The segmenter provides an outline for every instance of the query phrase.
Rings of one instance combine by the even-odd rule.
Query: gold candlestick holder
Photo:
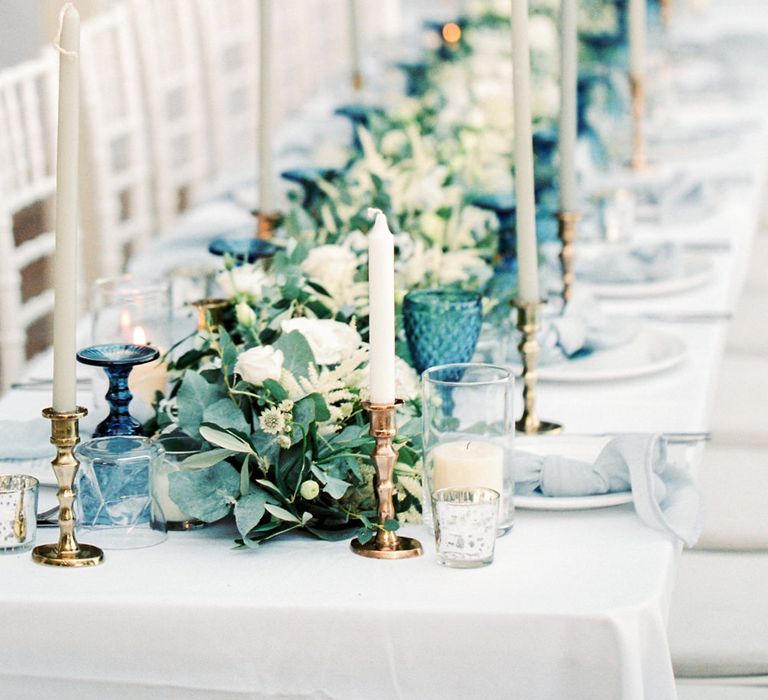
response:
[[[576,236],[578,222],[581,217],[581,213],[574,211],[560,211],[555,214],[558,221],[558,234],[562,245],[559,256],[562,270],[562,278],[563,284],[562,293],[562,297],[564,305],[571,299],[573,291],[573,286],[575,279],[573,264],[574,256],[574,244]]]
[[[257,209],[254,213],[257,219],[257,224],[256,237],[260,240],[272,240],[281,220],[281,216],[279,212],[262,212]]]
[[[361,71],[355,70],[352,74],[352,86],[354,91],[358,93],[362,91],[364,85],[364,81],[363,76]]]
[[[422,546],[417,539],[397,535],[394,531],[385,529],[384,524],[396,517],[393,499],[394,481],[394,468],[397,458],[397,448],[392,444],[397,431],[396,424],[396,407],[402,404],[401,399],[392,404],[376,404],[365,401],[364,406],[370,415],[370,433],[374,438],[376,443],[372,456],[372,461],[376,469],[375,482],[379,528],[374,538],[364,544],[355,538],[351,543],[351,550],[361,556],[380,559],[399,559],[417,557],[423,554]]]
[[[554,434],[562,431],[562,425],[539,419],[535,409],[537,381],[537,365],[540,348],[537,336],[540,326],[539,316],[541,308],[545,301],[532,303],[515,301],[514,306],[517,310],[517,327],[521,334],[521,339],[518,346],[523,368],[522,372],[523,386],[523,412],[521,418],[515,424],[517,431],[527,434]]]
[[[230,304],[229,300],[221,298],[208,297],[190,303],[198,310],[197,327],[198,331],[214,330],[222,323],[225,310]],[[210,316],[210,328],[209,325],[209,314]]]
[[[664,28],[668,28],[670,23],[671,9],[671,0],[660,0],[660,6],[661,18]]]
[[[632,106],[632,150],[631,167],[635,170],[643,170],[648,166],[647,159],[644,125],[645,107],[645,83],[642,77],[635,75],[630,75],[630,79]]]
[[[73,505],[76,495],[73,485],[79,464],[73,451],[79,441],[79,419],[87,415],[87,409],[78,406],[73,412],[58,412],[51,408],[44,409],[43,416],[51,420],[52,431],[51,443],[55,445],[57,452],[52,464],[59,488],[57,494],[59,505],[59,538],[57,543],[40,545],[32,550],[32,559],[41,564],[65,567],[78,567],[93,566],[102,562],[104,555],[101,549],[92,545],[78,543],[75,536],[75,516],[73,510]]]

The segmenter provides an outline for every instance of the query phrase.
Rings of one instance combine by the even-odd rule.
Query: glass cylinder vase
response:
[[[500,493],[498,525],[498,534],[503,535],[510,531],[514,523],[514,412],[513,408],[514,378],[511,372],[501,367],[485,364],[458,363],[434,367],[423,373],[424,521],[432,529],[431,503],[435,492],[445,488],[488,488]]]

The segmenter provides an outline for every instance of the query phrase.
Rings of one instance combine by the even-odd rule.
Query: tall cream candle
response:
[[[67,4],[62,8],[57,48],[59,52],[59,84],[56,176],[57,182],[55,212],[56,222],[56,238],[54,264],[54,288],[55,296],[53,326],[54,340],[53,409],[58,412],[67,412],[76,409],[76,365],[77,273],[79,121],[79,47],[80,17],[74,6]]]
[[[577,80],[578,66],[577,43],[577,7],[576,0],[561,0],[560,25],[560,66],[561,96],[559,122],[560,197],[560,209],[564,212],[574,212],[577,208],[577,193],[575,159],[575,152],[577,136]]]
[[[370,375],[370,402],[380,404],[392,404],[395,399],[395,311],[394,288],[394,238],[388,226],[385,215],[379,209],[369,209],[369,214],[375,216],[374,224],[369,233],[369,299],[370,357],[369,361]]]
[[[511,0],[513,78],[514,102],[516,229],[518,268],[518,297],[521,302],[534,303],[539,301],[538,266],[535,213],[534,173],[531,116],[530,77],[530,64],[528,34],[528,0]]]
[[[350,52],[352,75],[352,82],[354,90],[360,90],[362,87],[362,76],[360,46],[360,18],[359,13],[358,0],[348,0],[349,32]]]
[[[645,56],[647,13],[647,7],[646,0],[629,0],[629,31],[630,75],[634,77],[639,78],[643,76],[645,72]]]
[[[259,198],[258,205],[259,211],[264,214],[272,213],[274,206],[272,152],[272,52],[272,0],[259,0],[260,41],[259,52],[259,116],[258,149],[259,170],[258,193]]]

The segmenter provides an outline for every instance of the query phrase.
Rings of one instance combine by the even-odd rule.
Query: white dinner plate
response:
[[[541,455],[555,454],[583,460],[587,462],[593,462],[610,439],[609,437],[575,436],[562,435],[564,436],[516,436],[515,441],[515,449]],[[595,509],[621,505],[632,502],[632,492],[609,493],[597,495],[566,497],[550,497],[541,495],[515,496],[515,507],[527,510],[546,510],[550,511]]]
[[[668,295],[689,291],[711,282],[714,277],[715,267],[710,257],[698,254],[685,254],[682,259],[682,269],[679,275],[666,279],[633,283],[595,283],[585,279],[580,281],[595,297],[603,298],[626,299]]]
[[[641,328],[633,339],[627,343],[614,347],[595,351],[587,355],[556,364],[538,366],[538,377],[540,381],[563,382],[585,382],[623,380],[653,374],[670,369],[681,363],[687,353],[685,343],[678,337],[670,333],[653,329]],[[515,363],[511,367],[519,375],[522,369],[519,364]]]

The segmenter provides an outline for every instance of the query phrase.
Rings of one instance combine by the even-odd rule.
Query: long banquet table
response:
[[[403,562],[374,562],[351,555],[347,543],[322,543],[295,536],[271,543],[257,552],[233,550],[231,525],[223,524],[193,533],[171,533],[166,544],[142,550],[108,552],[104,566],[76,572],[33,565],[28,553],[0,557],[0,697],[18,700],[45,698],[211,699],[258,698],[466,698],[483,697],[660,700],[676,697],[665,627],[680,547],[664,534],[643,526],[629,505],[606,509],[559,513],[519,511],[513,532],[498,542],[495,564],[485,569],[459,572],[436,566],[431,538],[416,525],[404,529],[425,543],[425,557]],[[571,433],[706,430],[727,326],[726,322],[653,322],[683,337],[690,351],[682,366],[654,376],[610,383],[540,385],[540,415],[563,422]],[[753,113],[760,123],[728,158],[715,157],[695,162],[697,170],[730,173],[736,166],[750,177],[729,192],[717,220],[690,227],[691,240],[710,235],[730,244],[717,252],[719,284],[667,300],[606,304],[612,313],[729,311],[739,293],[751,239],[758,225],[767,140],[760,102],[729,105],[729,115]],[[49,402],[45,393],[11,391],[0,400],[0,418],[33,417]],[[648,235],[680,237],[684,226],[672,224],[649,228]],[[39,542],[54,540],[54,530],[40,530]],[[700,448],[687,450],[694,470]],[[48,371],[46,357],[29,374]],[[87,406],[92,400],[86,392],[80,398]]]

